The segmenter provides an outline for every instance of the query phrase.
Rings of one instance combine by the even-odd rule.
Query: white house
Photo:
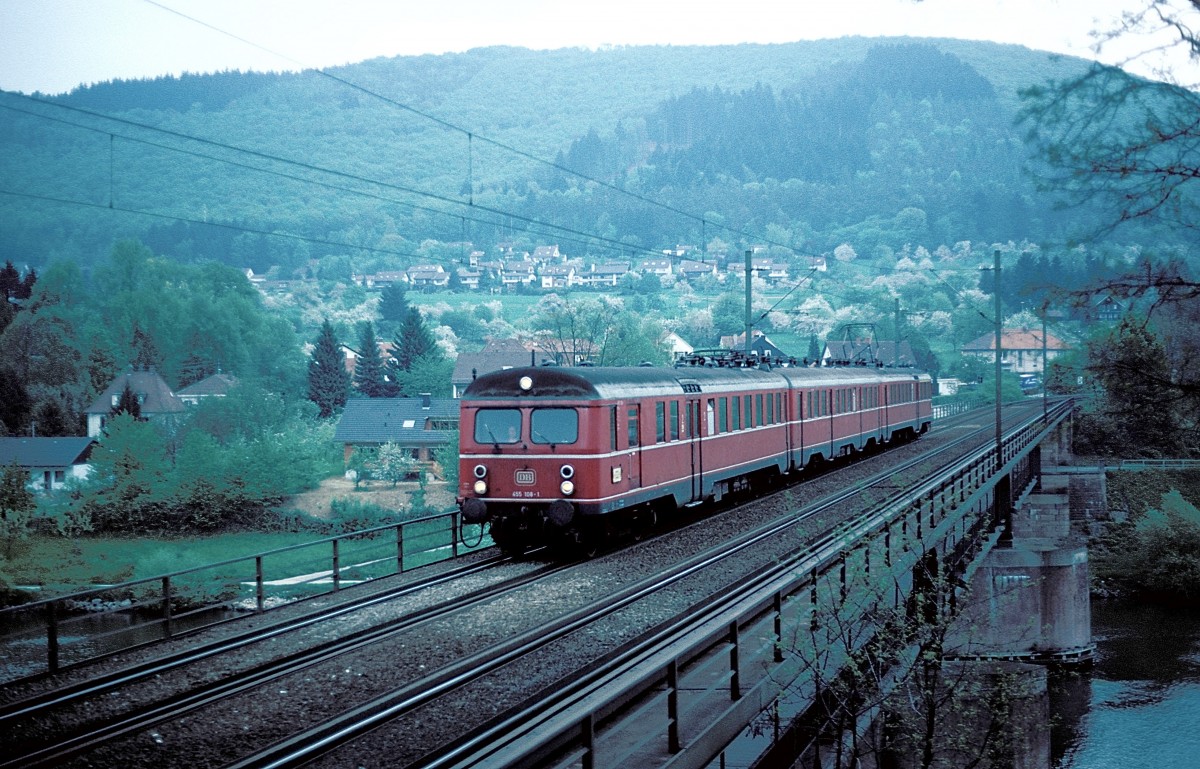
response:
[[[31,490],[47,492],[61,488],[69,478],[85,480],[91,470],[88,461],[94,441],[89,437],[19,437],[15,438],[0,438],[0,466],[6,467],[14,464],[29,474],[28,486]]]

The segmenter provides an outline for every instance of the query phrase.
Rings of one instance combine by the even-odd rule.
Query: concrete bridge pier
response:
[[[948,653],[962,659],[993,659],[1024,660],[1045,663],[1067,663],[1090,659],[1092,651],[1088,556],[1085,538],[1072,530],[1069,477],[1043,474],[1039,465],[1045,461],[1056,467],[1068,461],[1062,445],[1069,446],[1069,429],[1058,431],[1030,456],[1037,483],[1031,490],[1014,501],[1011,517],[1011,535],[990,551],[970,579],[968,597],[953,634],[957,643]]]

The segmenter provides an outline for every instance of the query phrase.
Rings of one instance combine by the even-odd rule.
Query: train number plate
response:
[[[516,470],[514,479],[516,484],[523,485],[533,485],[536,481],[535,471],[531,470]]]

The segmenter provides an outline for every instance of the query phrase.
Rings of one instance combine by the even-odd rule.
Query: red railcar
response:
[[[925,374],[903,369],[775,367],[548,367],[509,369],[481,376],[468,387],[461,401],[459,504],[466,523],[490,522],[493,539],[504,549],[514,551],[539,543],[597,543],[618,530],[650,525],[660,514],[768,483],[809,466],[918,435],[928,429],[931,418],[931,379]]]

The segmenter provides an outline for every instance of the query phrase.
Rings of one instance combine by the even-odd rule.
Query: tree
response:
[[[163,506],[166,501],[165,484],[170,468],[163,439],[151,424],[139,421],[128,413],[118,413],[108,421],[104,433],[91,454],[92,478],[96,479],[85,492],[84,502],[98,528],[122,531],[160,530],[171,527],[173,522],[164,516]]]
[[[132,365],[136,371],[156,371],[160,369],[162,364],[162,356],[153,338],[136,322],[134,323],[132,340],[133,358]]]
[[[5,265],[0,271],[0,292],[5,300],[16,298],[21,290],[22,283],[20,274],[11,261],[6,261]]]
[[[69,415],[58,398],[50,397],[39,404],[35,410],[34,417],[34,422],[36,426],[36,435],[50,437],[74,435],[76,431]]]
[[[36,507],[36,500],[27,486],[29,479],[29,473],[14,462],[5,467],[0,479],[0,535],[5,541],[7,559],[12,557],[16,542],[27,537],[33,511]]]
[[[20,434],[26,429],[32,407],[32,402],[21,377],[7,365],[0,365],[0,428],[8,435]]]
[[[620,307],[620,301],[605,297],[598,299],[570,297],[551,294],[539,301],[535,309],[533,321],[534,328],[545,332],[543,344],[546,349],[556,354],[565,365],[572,365],[585,360],[596,362],[601,359],[614,327]]]
[[[426,326],[419,310],[410,308],[393,341],[393,356],[389,365],[393,372],[411,372],[415,360],[439,354],[433,335]]]
[[[113,415],[126,414],[136,421],[142,421],[141,414],[141,401],[139,397],[126,382],[116,404],[112,406],[110,413]]]
[[[388,285],[383,288],[380,295],[379,310],[382,321],[389,323],[402,323],[408,316],[411,306],[407,301],[404,288],[398,285]]]
[[[602,365],[627,366],[636,366],[646,362],[658,365],[667,365],[671,362],[669,352],[662,343],[665,332],[659,321],[630,312],[622,312],[614,319],[612,332],[598,362]]]
[[[327,418],[340,411],[345,405],[351,385],[351,377],[345,366],[345,357],[337,340],[331,322],[326,318],[323,323],[308,365],[308,399],[317,404],[320,418]]]
[[[1185,500],[1177,489],[1163,494],[1158,508],[1149,509],[1130,522],[1114,525],[1094,553],[1096,576],[1127,591],[1158,600],[1193,605],[1200,601],[1200,510]]]
[[[1011,703],[1040,689],[1024,684],[1020,676],[979,669],[980,663],[948,664],[946,656],[972,653],[970,633],[952,607],[962,605],[965,595],[956,571],[917,548],[900,547],[893,550],[913,560],[913,585],[905,600],[896,600],[906,590],[864,567],[861,551],[847,554],[841,565],[813,578],[808,621],[801,614],[791,632],[784,635],[783,653],[792,655],[803,674],[797,683],[805,694],[815,692],[813,707],[805,717],[823,740],[819,766],[835,769],[863,766],[968,767],[997,766],[986,759],[1007,752],[1027,738],[1024,724],[1008,717]],[[951,593],[958,595],[957,603],[949,601]]]
[[[454,366],[454,362],[439,353],[435,352],[414,361],[410,371],[404,372],[397,368],[392,370],[391,375],[395,377],[394,382],[396,394],[407,397],[415,397],[424,393],[429,393],[436,397],[449,397]]]
[[[1186,385],[1178,381],[1179,368],[1172,365],[1166,349],[1150,327],[1128,315],[1109,336],[1091,340],[1088,346],[1089,361],[1087,369],[1104,389],[1104,396],[1093,407],[1105,420],[1103,432],[1110,436],[1103,442],[1112,447],[1152,455],[1181,456],[1199,444],[1200,434],[1195,418],[1196,382]],[[1182,397],[1187,391],[1192,393],[1190,398]]]
[[[363,395],[371,398],[388,397],[389,384],[386,378],[384,365],[375,334],[373,324],[367,320],[360,327],[353,379],[354,388]]]
[[[392,442],[388,442],[379,447],[372,458],[368,462],[372,477],[389,482],[394,488],[399,481],[403,480],[416,470],[416,464],[407,450]]]
[[[31,267],[23,277],[17,294],[17,298],[22,299],[28,299],[32,296],[34,286],[38,278],[36,271]]]
[[[819,361],[821,357],[821,347],[818,338],[816,334],[812,334],[809,341],[808,350],[806,357],[808,361]]]
[[[1126,58],[1125,67],[1148,63],[1155,69],[1153,78],[1140,78],[1122,69],[1096,64],[1081,75],[1024,91],[1021,117],[1028,126],[1028,137],[1048,164],[1042,184],[1063,194],[1070,204],[1098,205],[1106,214],[1099,229],[1107,231],[1134,220],[1156,219],[1193,228],[1199,223],[1195,189],[1200,183],[1200,163],[1193,149],[1200,136],[1200,93],[1178,82],[1172,69],[1147,60],[1173,48],[1185,50],[1194,59],[1200,52],[1200,2],[1189,0],[1181,8],[1171,0],[1143,0],[1141,9],[1123,14],[1113,27],[1098,34],[1100,49],[1122,38],[1136,40],[1140,35],[1162,33],[1175,41]]]

